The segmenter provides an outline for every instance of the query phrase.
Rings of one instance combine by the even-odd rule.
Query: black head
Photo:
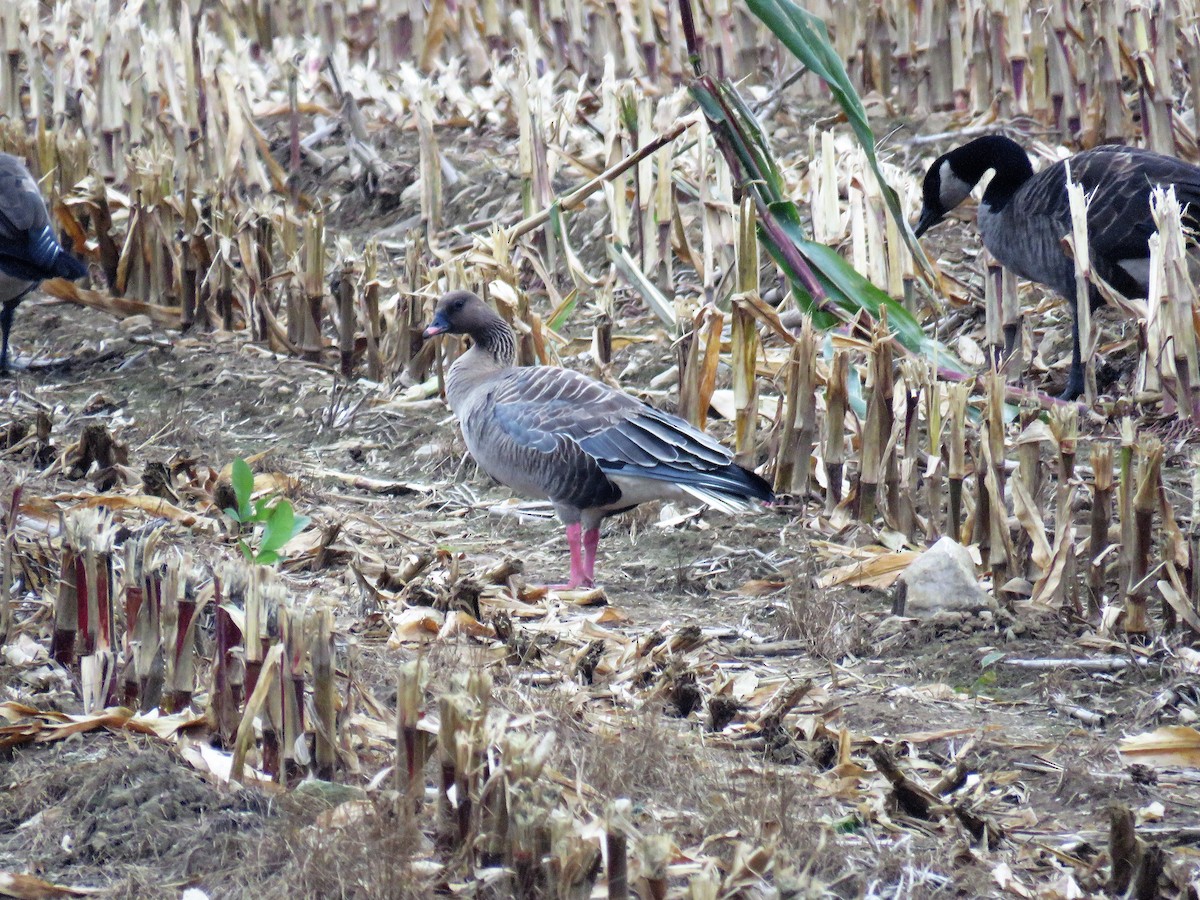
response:
[[[989,196],[998,204],[1007,200],[1033,173],[1029,158],[1018,143],[1002,135],[986,135],[975,139],[937,158],[927,172],[923,185],[923,207],[913,233],[919,238],[930,228],[942,221],[948,213],[964,201],[987,171],[992,170],[996,173],[983,200],[988,203]]]
[[[960,204],[970,194],[975,182],[969,183],[956,173],[952,155],[958,151],[952,151],[941,156],[930,166],[925,177],[922,190],[923,204],[918,221],[914,227],[914,235],[919,238],[930,228],[940,223],[948,213]]]
[[[492,310],[475,294],[464,290],[456,290],[445,293],[438,301],[432,321],[424,330],[423,337],[428,338],[445,333],[458,334],[473,334],[485,328],[497,318],[497,314]]]

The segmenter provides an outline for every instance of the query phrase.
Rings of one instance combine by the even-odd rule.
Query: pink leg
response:
[[[550,589],[567,590],[573,590],[583,585],[590,586],[591,582],[587,574],[583,543],[582,527],[579,522],[565,526],[570,550],[570,569],[568,584],[550,585]]]
[[[600,531],[598,527],[584,532],[582,537],[583,551],[583,568],[584,584],[588,586],[594,585],[595,579],[594,571],[598,545],[600,538]]]

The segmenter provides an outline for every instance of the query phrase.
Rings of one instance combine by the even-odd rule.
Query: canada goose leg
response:
[[[591,586],[590,576],[586,569],[583,542],[583,532],[581,523],[577,522],[566,525],[566,531],[570,553],[570,569],[568,583],[548,586],[551,590],[574,590],[582,586]]]
[[[1076,306],[1071,301],[1072,321],[1072,360],[1065,389],[1058,399],[1065,401],[1073,401],[1084,393],[1085,387],[1084,370],[1081,357],[1081,341]]]
[[[1021,328],[1019,323],[1017,324],[1005,324],[1003,327],[1004,340],[1003,361],[1006,362],[1012,357],[1020,335]]]
[[[8,372],[9,339],[17,302],[11,301],[5,301],[0,309],[0,373]]]

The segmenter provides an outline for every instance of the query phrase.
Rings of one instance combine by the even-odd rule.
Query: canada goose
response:
[[[618,390],[575,371],[551,366],[515,367],[516,338],[510,326],[475,294],[455,290],[440,297],[432,323],[423,331],[426,338],[445,333],[467,334],[474,346],[455,361],[445,379],[447,401],[460,424],[468,450],[482,469],[496,480],[523,495],[550,500],[566,529],[570,551],[569,589],[593,584],[600,520],[653,499],[696,498],[727,512],[773,501],[770,485],[756,474],[734,463],[730,451],[680,418],[655,409]]]
[[[985,247],[1002,264],[1021,277],[1047,285],[1067,299],[1073,322],[1072,362],[1062,400],[1072,400],[1083,394],[1084,382],[1076,308],[1075,266],[1060,242],[1072,230],[1064,161],[1056,162],[1035,174],[1025,151],[1015,141],[997,134],[976,139],[939,157],[928,169],[923,186],[923,207],[914,233],[919,237],[965,199],[988,170],[995,173],[984,192],[978,211],[978,225]],[[1116,290],[1130,298],[1146,298],[1149,279],[1149,237],[1157,230],[1149,209],[1153,187],[1173,185],[1189,226],[1195,226],[1200,208],[1200,169],[1173,157],[1127,146],[1103,146],[1076,154],[1069,159],[1071,177],[1091,197],[1087,213],[1089,249],[1093,270]],[[1094,287],[1090,293],[1093,307],[1102,301]]]
[[[16,307],[44,279],[58,277],[77,279],[87,274],[87,267],[60,245],[52,230],[48,211],[36,182],[22,161],[15,156],[0,153],[0,372],[7,370],[9,338]]]

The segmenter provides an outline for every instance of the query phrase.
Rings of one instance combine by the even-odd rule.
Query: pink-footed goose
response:
[[[772,489],[761,477],[733,462],[731,451],[681,419],[655,409],[618,390],[575,371],[550,366],[514,367],[516,342],[512,328],[474,293],[454,290],[441,297],[424,337],[446,333],[470,335],[474,345],[452,365],[446,377],[446,394],[472,456],[488,475],[522,495],[550,500],[566,529],[571,556],[568,589],[592,585],[601,519],[655,499],[698,499],[720,510],[734,511],[773,501]]]

